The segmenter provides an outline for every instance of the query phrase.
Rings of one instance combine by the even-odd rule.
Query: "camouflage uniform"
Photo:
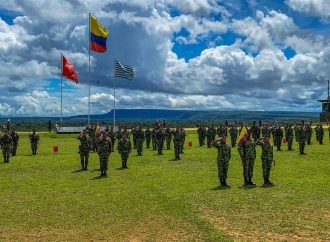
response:
[[[185,130],[181,127],[180,126],[180,131],[182,134],[182,141],[180,149],[181,147],[180,152],[181,153],[185,153],[183,152],[185,141],[186,135]]]
[[[252,137],[254,140],[258,140],[260,137],[260,128],[257,126],[255,121],[254,120],[253,124],[250,129],[250,134],[251,132]]]
[[[93,128],[95,127],[90,127],[88,130],[88,135],[90,139],[91,143],[90,147],[92,151],[94,151],[95,153],[96,149],[96,129]]]
[[[256,157],[256,151],[254,139],[248,136],[243,137],[240,141],[238,145],[238,151],[242,160],[243,172],[244,179],[245,183],[245,185],[255,185],[252,181],[254,165]]]
[[[118,151],[121,156],[122,162],[122,168],[128,168],[127,166],[127,162],[129,155],[131,151],[131,142],[128,138],[124,137],[118,141],[118,145],[117,147]]]
[[[199,145],[202,146],[205,144],[205,130],[203,126],[200,126],[197,130],[198,135]]]
[[[11,133],[11,136],[13,144],[12,150],[11,152],[12,156],[16,156],[16,153],[18,145],[19,137],[18,133],[13,130]]]
[[[29,133],[29,137],[31,144],[31,148],[33,156],[34,155],[36,155],[39,142],[40,138],[38,133],[34,132],[30,134]]]
[[[309,124],[306,128],[306,134],[307,144],[310,145],[311,145],[312,134],[313,132],[312,128]]]
[[[262,162],[262,166],[264,182],[265,185],[270,185],[272,184],[269,179],[273,160],[273,147],[271,143],[269,141],[267,142],[260,140],[258,140],[256,144],[261,146],[262,150],[261,158]]]
[[[238,131],[236,127],[232,126],[229,130],[229,132],[231,139],[231,146],[234,147],[235,147],[238,134]]]
[[[317,139],[319,143],[319,144],[323,144],[324,130],[322,126],[320,125],[319,125],[316,130],[317,130],[316,133]]]
[[[288,146],[288,150],[292,150],[292,145],[294,137],[294,131],[291,125],[286,129],[285,133]]]
[[[10,156],[12,147],[12,137],[7,133],[2,136],[0,140],[0,143],[2,150],[4,161],[4,163],[9,163]]]
[[[170,129],[168,128],[170,127],[166,128],[165,133],[165,137],[167,150],[170,150],[171,143],[172,137],[172,133]]]
[[[135,129],[136,142],[135,140],[136,144],[137,152],[140,157],[142,155],[143,145],[145,139],[145,135],[144,131],[140,128],[136,130]]]
[[[218,177],[221,185],[224,186],[228,186],[226,182],[229,165],[229,162],[231,158],[231,147],[225,142],[219,141],[219,140],[213,142],[212,146],[218,149],[217,163],[218,169]]]
[[[137,132],[136,128],[133,128],[131,131],[131,132],[133,139],[133,148],[136,149],[137,148],[137,144],[136,141],[137,143],[137,138],[136,134]]]
[[[305,154],[304,151],[306,139],[306,132],[304,127],[302,126],[298,128],[297,129],[297,133],[299,145],[299,148],[300,154]]]
[[[89,155],[90,149],[91,144],[90,139],[86,134],[81,134],[76,138],[80,141],[79,150],[80,158],[81,162],[81,166],[82,170],[87,170],[88,164]]]
[[[222,123],[218,129],[217,128],[217,133],[219,137],[224,135],[227,136],[228,135],[226,126],[223,126]]]
[[[147,128],[145,132],[146,143],[146,147],[149,148],[150,148],[151,134],[151,132],[149,128]]]
[[[210,148],[211,148],[211,145],[214,140],[216,134],[216,130],[212,127],[209,127],[206,132],[207,143],[207,147]]]
[[[152,131],[151,136],[152,134],[151,139],[152,137],[152,142],[153,150],[156,150],[157,148],[157,140],[156,136],[157,134],[157,130],[154,128]]]
[[[156,132],[156,138],[158,153],[158,155],[162,155],[162,153],[164,142],[164,133],[163,129],[159,128]]]
[[[173,136],[174,148],[175,155],[175,159],[180,159],[181,148],[183,140],[183,135],[179,128],[178,128],[174,131],[172,131]]]
[[[108,165],[109,157],[111,153],[112,147],[111,141],[104,133],[97,141],[97,149],[99,157],[100,162],[100,166],[101,176],[106,176],[107,174]]]
[[[114,131],[113,127],[110,127],[110,129],[106,131],[107,136],[110,138],[112,145],[112,152],[114,152],[114,148],[116,139],[116,135]]]
[[[274,133],[275,140],[276,146],[278,151],[281,150],[281,146],[283,137],[283,131],[279,125],[275,130]]]
[[[267,125],[266,125],[261,129],[262,135],[263,136],[267,135],[270,136],[271,135],[272,129]]]

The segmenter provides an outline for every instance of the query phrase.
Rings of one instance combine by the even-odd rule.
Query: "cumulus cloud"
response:
[[[328,18],[330,15],[330,2],[327,0],[286,0],[286,3],[293,9],[297,11],[305,13],[308,15],[324,18]]]

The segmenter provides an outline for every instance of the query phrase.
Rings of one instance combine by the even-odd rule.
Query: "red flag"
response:
[[[79,82],[77,73],[74,67],[70,62],[68,59],[67,60],[63,54],[62,56],[62,76],[63,76],[73,81],[77,84]]]

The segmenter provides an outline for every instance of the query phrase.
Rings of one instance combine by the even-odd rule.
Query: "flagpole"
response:
[[[61,113],[60,122],[62,128],[63,125],[63,55],[61,52]]]
[[[90,123],[90,101],[91,87],[91,83],[90,66],[90,39],[91,27],[90,25],[91,13],[89,13],[89,34],[88,32],[89,44],[88,48],[89,50],[89,61],[88,65],[89,79],[88,97],[88,126]]]

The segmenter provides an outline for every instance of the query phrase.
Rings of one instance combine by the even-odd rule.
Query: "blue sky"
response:
[[[59,75],[59,61],[61,52],[68,57],[77,69],[80,80],[78,85],[64,79],[64,115],[86,114],[87,110],[88,94],[88,81],[92,79],[91,97],[93,113],[106,113],[112,109],[113,94],[112,59],[117,58],[124,63],[134,67],[137,76],[132,82],[116,78],[117,92],[117,103],[119,108],[155,108],[203,110],[256,110],[309,111],[318,112],[320,108],[315,99],[326,96],[326,80],[330,77],[329,69],[330,50],[328,46],[330,34],[330,1],[324,0],[168,0],[130,0],[78,1],[14,0],[12,1],[0,1],[0,84],[3,94],[0,98],[0,116],[32,116],[36,115],[57,116],[60,110]],[[108,51],[104,54],[91,53],[92,73],[88,73],[88,12],[96,16],[102,24],[110,30],[110,35],[107,41]]]

